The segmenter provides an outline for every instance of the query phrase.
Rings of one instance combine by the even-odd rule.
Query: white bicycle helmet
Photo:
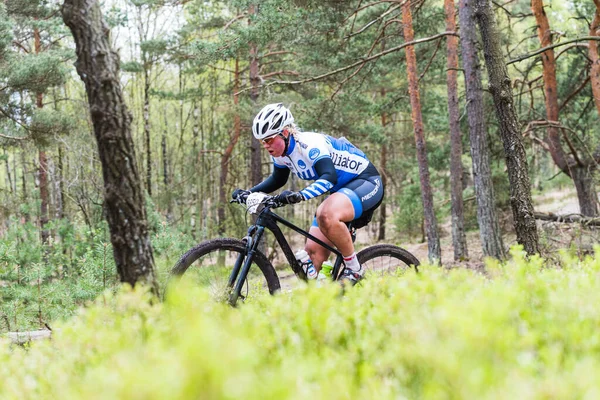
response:
[[[273,136],[282,132],[284,127],[291,125],[295,121],[290,111],[281,103],[267,105],[258,113],[254,119],[252,127],[253,134],[256,139],[261,140]]]

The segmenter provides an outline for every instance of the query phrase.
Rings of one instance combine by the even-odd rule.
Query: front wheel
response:
[[[227,301],[232,290],[228,283],[231,273],[238,258],[246,255],[246,243],[241,240],[230,238],[219,238],[203,242],[191,249],[182,256],[170,272],[171,276],[191,280],[193,284],[199,285],[207,288],[213,298],[219,301]],[[241,295],[242,299],[246,298],[251,290],[255,293],[265,289],[272,294],[280,289],[279,279],[271,263],[263,253],[256,251]]]
[[[366,270],[366,276],[375,275],[379,276],[386,275],[401,275],[411,270],[418,272],[419,260],[413,255],[407,251],[397,246],[388,244],[380,244],[368,247],[360,251],[357,255],[358,261]]]

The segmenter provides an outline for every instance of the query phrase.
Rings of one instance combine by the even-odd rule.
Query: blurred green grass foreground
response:
[[[122,290],[116,297],[108,292],[60,326],[51,340],[20,347],[0,341],[0,399],[325,399],[551,399],[600,398],[600,246],[594,255],[581,261],[563,254],[561,265],[549,267],[541,258],[526,259],[521,251],[513,248],[511,260],[505,263],[487,262],[485,274],[463,269],[446,269],[424,266],[419,274],[407,274],[398,279],[370,279],[342,296],[336,284],[323,287],[303,287],[290,293],[256,298],[236,309],[209,301],[208,294],[193,287],[177,287],[163,303],[151,302],[146,292]]]

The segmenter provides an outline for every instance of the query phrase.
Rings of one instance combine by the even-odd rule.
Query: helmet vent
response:
[[[279,129],[281,127],[282,119],[283,121],[283,116],[282,116],[273,124],[272,129]]]

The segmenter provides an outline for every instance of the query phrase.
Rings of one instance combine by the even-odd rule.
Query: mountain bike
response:
[[[204,241],[185,253],[171,270],[171,276],[193,275],[196,282],[209,288],[215,298],[235,306],[239,298],[245,300],[248,296],[251,287],[264,288],[265,283],[269,293],[273,294],[280,290],[281,284],[275,269],[265,254],[258,248],[266,229],[273,233],[294,274],[301,280],[307,280],[306,272],[295,258],[294,253],[279,226],[281,224],[327,248],[336,257],[331,274],[331,280],[337,280],[343,270],[343,257],[338,250],[310,234],[272,211],[273,209],[283,206],[275,197],[257,192],[249,195],[245,203],[249,213],[256,216],[255,222],[248,228],[246,236],[241,239],[229,238],[220,238]],[[366,270],[365,279],[378,274],[398,275],[410,270],[418,272],[419,260],[405,249],[389,244],[377,244],[361,250],[357,255],[359,262]],[[373,210],[366,212],[359,218],[347,224],[353,241],[356,239],[356,230],[367,225],[372,218]]]

